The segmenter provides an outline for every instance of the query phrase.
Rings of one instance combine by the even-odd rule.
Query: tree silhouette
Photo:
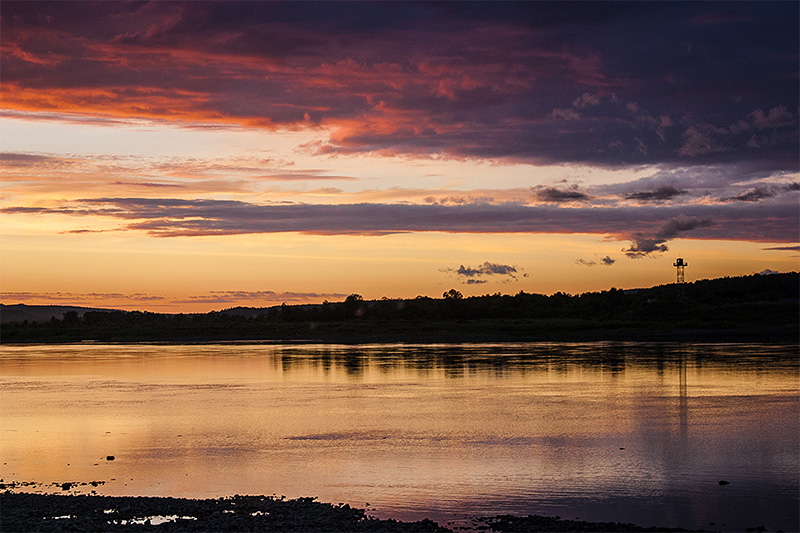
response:
[[[110,341],[139,340],[338,338],[357,335],[420,336],[433,338],[440,334],[454,338],[500,335],[504,338],[539,338],[563,333],[563,337],[580,336],[582,330],[599,332],[595,336],[611,335],[622,338],[631,333],[636,339],[649,330],[657,333],[708,330],[740,332],[747,337],[751,329],[758,338],[797,338],[800,285],[800,274],[757,275],[696,281],[685,284],[685,298],[677,304],[674,284],[631,290],[612,289],[573,295],[561,292],[549,295],[520,292],[513,296],[498,293],[466,297],[455,288],[444,292],[441,299],[419,296],[413,299],[384,299],[367,301],[359,294],[351,294],[342,302],[296,305],[283,304],[269,308],[236,308],[204,314],[163,314],[134,311],[87,311],[81,316],[75,311],[64,312],[63,321],[55,317],[43,322],[7,321],[2,323],[2,342],[71,342],[89,339]],[[465,330],[463,321],[474,321]]]
[[[443,293],[443,298],[447,300],[459,300],[463,299],[463,294],[455,289],[450,289],[450,290]]]

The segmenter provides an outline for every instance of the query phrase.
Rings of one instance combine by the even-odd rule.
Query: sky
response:
[[[0,302],[75,305],[161,312],[204,312],[234,307],[340,301],[353,292],[367,299],[437,297],[453,287],[464,294],[571,293],[674,283],[676,258],[685,258],[687,280],[800,270],[800,184],[797,2],[376,2],[4,2],[0,3]]]

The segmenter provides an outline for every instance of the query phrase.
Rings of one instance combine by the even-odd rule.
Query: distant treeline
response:
[[[284,305],[267,308],[236,308],[204,314],[163,314],[144,312],[90,311],[81,316],[73,311],[44,322],[18,322],[3,324],[0,339],[4,343],[21,342],[127,341],[285,340],[358,341],[465,341],[484,340],[677,339],[764,340],[797,341],[800,301],[800,273],[791,273],[723,278],[660,286],[637,290],[610,290],[572,295],[559,292],[550,296],[520,292],[515,295],[496,294],[466,297],[453,288],[439,298],[365,300],[355,293],[341,301],[313,305]]]

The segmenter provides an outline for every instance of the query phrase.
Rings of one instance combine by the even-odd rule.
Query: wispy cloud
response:
[[[196,304],[200,303],[211,304],[231,304],[250,305],[257,304],[261,305],[285,302],[298,303],[308,303],[317,302],[327,299],[333,299],[340,300],[345,298],[347,294],[339,293],[295,292],[277,292],[268,290],[266,291],[212,291],[206,294],[190,296],[186,299],[176,300],[172,303],[181,303]]]
[[[180,298],[144,293],[112,293],[46,292],[8,291],[0,292],[0,299],[5,303],[17,303],[34,302],[38,304],[49,303],[84,305],[95,305],[115,307],[128,307],[132,304],[150,303],[165,306],[176,304],[217,304],[263,306],[277,305],[283,302],[298,304],[307,303],[318,303],[327,299],[334,301],[341,301],[348,295],[343,293],[275,291],[268,290],[250,291],[221,290]]]
[[[101,190],[105,191],[114,190],[116,195],[134,194],[143,195],[169,194],[176,197],[192,197],[231,193],[252,194],[264,190],[267,182],[298,184],[298,190],[284,189],[273,187],[273,196],[301,196],[314,193],[315,189],[309,189],[307,185],[317,182],[355,182],[358,178],[315,168],[297,168],[293,161],[252,156],[210,157],[157,157],[85,153],[80,155],[59,153],[34,153],[2,152],[0,156],[0,171],[9,183],[5,189],[21,196],[30,195],[73,197],[79,194],[91,194]]]
[[[259,179],[277,181],[323,181],[327,180],[332,181],[353,181],[358,179],[350,176],[332,175],[315,174],[300,171],[302,172],[265,175],[256,177]]]
[[[142,182],[125,182],[117,181],[112,183],[112,185],[121,185],[134,187],[155,188],[184,188],[187,186],[173,183],[164,183]]]
[[[764,248],[764,250],[786,251],[793,251],[800,252],[800,245],[794,245],[792,246],[786,246],[772,247]]]
[[[24,292],[4,291],[0,293],[0,299],[7,303],[10,302],[25,302],[34,300],[43,301],[81,303],[104,301],[113,301],[149,302],[166,300],[164,296],[141,293],[98,293],[94,292],[88,293],[60,292]]]
[[[599,265],[606,266],[612,266],[617,261],[609,256],[605,256],[598,261],[590,260],[579,259],[574,262],[578,265],[591,267]]]

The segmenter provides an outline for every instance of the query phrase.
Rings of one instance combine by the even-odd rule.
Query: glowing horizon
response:
[[[232,307],[337,301],[354,292],[368,299],[437,296],[454,287],[466,294],[582,292],[657,285],[673,281],[676,256],[688,260],[687,280],[800,269],[800,160],[798,156],[797,5],[788,3],[555,4],[551,3],[337,4],[230,2],[119,4],[78,2],[38,3],[2,3],[0,87],[2,261],[0,299],[3,303],[56,304],[172,312],[202,312]]]

